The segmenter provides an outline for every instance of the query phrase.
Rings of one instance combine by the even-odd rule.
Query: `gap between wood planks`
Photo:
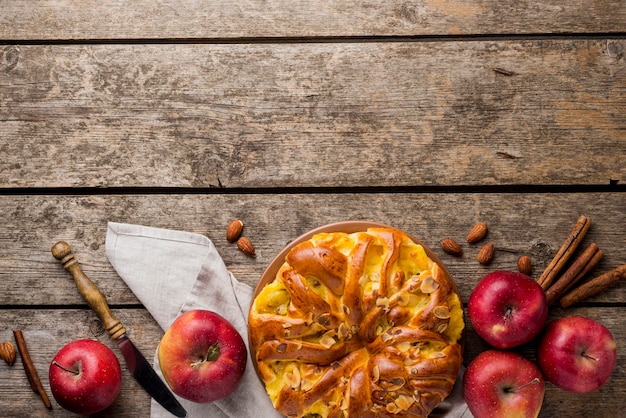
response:
[[[431,194],[448,193],[468,194],[511,193],[530,193],[543,194],[566,193],[626,193],[626,184],[619,184],[618,180],[611,180],[607,184],[535,185],[454,185],[432,186],[361,186],[313,187],[240,187],[120,187],[34,187],[0,188],[0,196],[33,195],[67,195],[71,196],[92,195],[206,195],[233,194],[272,194],[276,195],[295,194],[337,194],[348,193],[352,194],[419,193]]]
[[[133,45],[156,44],[284,44],[307,43],[377,43],[400,42],[443,42],[501,41],[538,40],[576,40],[613,39],[626,39],[626,32],[622,31],[609,32],[571,33],[549,33],[473,34],[455,35],[445,34],[423,35],[384,35],[350,36],[335,36],[287,37],[283,36],[269,37],[195,38],[191,37],[187,38],[87,38],[65,39],[0,39],[0,45],[103,45],[124,44]]]

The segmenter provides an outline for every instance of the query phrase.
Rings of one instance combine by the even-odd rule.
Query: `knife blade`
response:
[[[113,340],[117,342],[131,374],[147,393],[172,414],[178,417],[183,418],[188,415],[185,410],[145,358],[126,335],[126,330],[119,320],[111,312],[104,296],[93,282],[86,276],[72,252],[71,247],[65,241],[59,241],[50,249],[53,255],[72,276],[81,295],[90,307],[97,315]]]

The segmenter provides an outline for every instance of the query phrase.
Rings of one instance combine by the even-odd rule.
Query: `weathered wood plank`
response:
[[[233,1],[225,2],[187,1],[183,3],[171,0],[155,2],[149,0],[122,2],[113,0],[97,1],[68,1],[52,0],[33,2],[21,0],[2,0],[0,4],[0,39],[22,40],[37,39],[54,40],[65,39],[202,38],[310,37],[449,35],[465,34],[583,33],[624,31],[626,27],[626,4],[623,0],[562,2],[549,0],[538,1],[456,0],[429,0],[418,3],[394,0],[390,1],[338,2],[276,0],[272,1]]]
[[[83,338],[96,339],[110,347],[117,356],[122,367],[122,388],[118,398],[113,406],[97,416],[126,417],[149,417],[150,398],[134,380],[125,366],[124,360],[116,344],[111,340],[96,316],[89,310],[66,309],[54,310],[0,310],[1,323],[0,334],[0,341],[14,341],[11,329],[22,329],[34,364],[44,387],[53,404],[53,411],[47,411],[40,398],[31,390],[23,369],[20,356],[12,368],[2,362],[0,366],[0,397],[2,409],[1,415],[5,417],[58,417],[79,416],[70,413],[59,406],[54,399],[50,390],[48,374],[49,365],[57,351],[71,341]],[[151,363],[163,332],[146,311],[141,309],[123,310],[114,309],[113,313],[124,323],[133,342]]]
[[[70,309],[46,310],[10,310],[4,309],[0,311],[3,327],[0,331],[0,341],[14,341],[10,330],[19,328],[23,330],[28,343],[31,356],[49,396],[48,366],[55,353],[66,343],[79,338],[94,338],[108,345],[118,356],[123,368],[123,383],[122,390],[115,404],[98,417],[149,417],[150,401],[147,394],[138,386],[127,372],[120,354],[90,311]],[[568,393],[548,384],[541,417],[564,416],[586,416],[613,417],[618,416],[626,405],[626,376],[622,365],[626,360],[626,345],[619,343],[626,340],[626,330],[620,324],[621,308],[576,308],[574,313],[587,316],[603,323],[611,331],[618,342],[618,366],[610,379],[599,391],[584,395]],[[53,412],[46,410],[38,397],[30,389],[21,364],[20,358],[12,368],[1,362],[0,367],[0,398],[2,402],[2,415],[13,417],[61,417],[74,416],[61,409],[53,399]],[[135,344],[151,360],[163,333],[145,311],[136,309],[128,310],[121,309],[113,311],[127,326]],[[464,361],[466,365],[479,353],[488,347],[477,336],[469,326]],[[529,345],[518,350],[532,359],[534,355],[533,347]],[[550,319],[563,316],[572,312],[552,311]]]
[[[50,254],[50,248],[57,240],[65,240],[72,246],[86,273],[97,283],[112,304],[138,303],[109,264],[104,249],[107,221],[125,222],[194,232],[206,235],[213,241],[227,266],[239,280],[254,286],[273,257],[291,240],[311,229],[330,223],[345,220],[373,220],[389,224],[414,234],[440,256],[455,278],[465,301],[473,287],[485,273],[499,269],[515,269],[517,257],[528,254],[536,267],[532,276],[538,277],[563,242],[580,214],[588,215],[594,222],[582,245],[594,242],[606,253],[596,273],[625,263],[626,233],[626,193],[592,193],[588,194],[389,194],[187,195],[155,196],[6,196],[0,199],[0,248],[0,305],[83,304],[69,275]],[[488,239],[496,245],[496,256],[491,266],[483,267],[475,259],[480,246],[464,244],[465,254],[460,258],[448,257],[439,247],[439,242],[448,235],[463,243],[469,228],[477,221],[485,221],[490,227]],[[244,219],[246,234],[256,246],[257,257],[251,260],[225,241],[226,226],[234,218]],[[626,302],[626,287],[623,283],[594,298],[593,302]]]
[[[0,75],[0,187],[113,186],[238,187],[473,185],[506,184],[603,184],[626,178],[624,128],[626,124],[626,40],[591,40],[482,41],[470,42],[252,45],[140,45],[4,46]],[[509,77],[493,70],[499,67],[515,73]]]

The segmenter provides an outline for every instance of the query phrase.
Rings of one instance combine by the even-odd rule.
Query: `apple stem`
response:
[[[594,357],[589,355],[585,352],[582,352],[581,354],[584,358],[597,362],[599,361],[599,358]]]
[[[540,383],[539,377],[538,379],[537,377],[532,380],[526,383],[519,386],[513,388],[507,389],[507,392],[512,392],[514,393],[519,391],[531,385]]]
[[[77,375],[80,374],[80,371],[72,369],[69,369],[63,366],[56,361],[52,361],[54,362],[52,364],[67,372]]]
[[[508,306],[504,314],[504,320],[506,321],[510,320],[512,316],[513,308],[509,307]]]

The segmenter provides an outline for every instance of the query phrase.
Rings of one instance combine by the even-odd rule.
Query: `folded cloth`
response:
[[[173,321],[181,314],[189,310],[200,309],[212,310],[229,320],[240,333],[247,346],[247,316],[253,292],[252,287],[237,281],[227,269],[212,242],[206,237],[198,234],[134,225],[109,222],[106,240],[106,253],[110,263],[163,330],[167,330]],[[248,357],[248,366],[237,389],[228,397],[211,403],[199,404],[177,397],[188,413],[188,418],[201,417],[281,417],[274,408]],[[157,418],[173,416],[152,399],[151,417]],[[155,370],[162,377],[155,353]]]
[[[228,270],[212,242],[204,235],[144,226],[109,222],[106,240],[106,253],[110,263],[163,330],[167,330],[171,324],[180,314],[193,309],[206,309],[218,313],[230,321],[241,334],[247,346],[248,342],[247,327],[247,316],[253,293],[253,287],[238,281]],[[269,418],[281,416],[274,408],[248,357],[248,366],[238,388],[228,397],[211,403],[203,404],[194,403],[177,397],[188,413],[188,417],[235,418],[252,417]],[[462,398],[460,376],[453,392],[432,415],[436,417],[457,418],[473,418]],[[151,418],[172,417],[165,409],[152,399]],[[162,378],[156,353],[153,360],[155,369]]]

